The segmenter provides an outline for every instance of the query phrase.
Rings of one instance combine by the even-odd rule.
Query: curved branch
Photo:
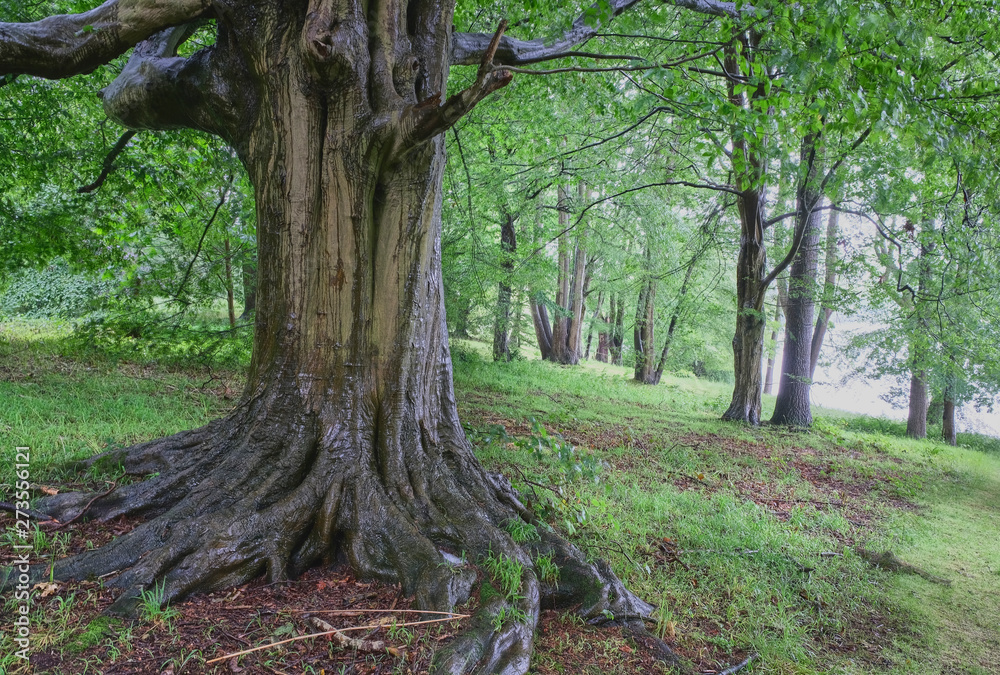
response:
[[[497,65],[515,66],[528,64],[565,57],[572,48],[586,42],[597,35],[601,27],[598,21],[589,26],[587,20],[599,6],[594,4],[588,11],[576,19],[571,27],[557,41],[548,43],[541,39],[530,40],[526,41],[508,37],[503,38],[496,49],[494,61]],[[451,65],[475,65],[481,62],[484,55],[489,46],[492,36],[488,34],[476,33],[455,33],[452,37]],[[641,1],[639,0],[610,0],[611,18],[616,17]]]
[[[103,164],[102,171],[96,180],[90,184],[81,187],[77,189],[77,193],[81,194],[92,193],[102,186],[112,171],[115,169],[114,162],[131,140],[138,132],[133,130],[127,130],[119,139],[115,145],[105,158]]]
[[[192,35],[198,24],[190,23],[163,31],[137,45],[121,74],[101,93],[106,114],[112,119],[130,128],[157,130],[183,128],[192,128],[216,134],[234,145],[242,115],[251,114],[255,104],[247,89],[242,92],[242,104],[236,105],[233,90],[239,86],[232,81],[232,68],[223,76],[217,46],[207,47],[187,58],[176,56],[178,47]]]
[[[89,72],[119,56],[138,43],[163,29],[185,23],[206,15],[212,6],[210,0],[109,0],[96,8],[80,14],[51,16],[33,23],[0,23],[0,74],[26,74],[52,79],[59,79]]]

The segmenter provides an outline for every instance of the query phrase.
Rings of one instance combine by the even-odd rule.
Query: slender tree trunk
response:
[[[600,291],[598,297],[597,305],[591,319],[589,327],[585,355],[585,360],[589,360],[591,352],[593,334],[594,332],[594,322],[601,320],[601,313],[604,295],[603,291]]]
[[[553,335],[547,312],[545,306],[539,303],[535,296],[530,299],[530,308],[537,341],[542,360],[552,360],[553,342]]]
[[[775,326],[771,332],[768,355],[763,388],[763,393],[768,394],[772,394],[774,368],[777,350],[777,342],[779,333],[780,323],[783,313],[781,294],[779,293],[776,298],[773,319]]]
[[[925,371],[916,368],[911,375],[908,415],[906,433],[910,438],[921,439],[926,438],[927,428],[928,391]]]
[[[647,276],[638,296],[635,324],[633,334],[633,342],[635,353],[634,380],[644,384],[654,384],[655,358],[654,326],[655,320],[655,298],[656,284],[651,275]],[[648,247],[646,251],[647,271],[650,265],[651,255]]]
[[[821,305],[813,335],[811,350],[811,357],[810,378],[813,378],[834,306],[837,280],[838,248],[839,229],[838,224],[839,212],[831,209],[827,223],[825,249],[825,278]]]
[[[804,228],[802,239],[791,265],[789,276],[788,303],[786,307],[786,325],[781,377],[774,411],[770,423],[806,427],[812,424],[810,395],[811,383],[813,328],[816,283],[818,270],[818,248],[823,215],[818,209],[823,197],[818,191],[821,149],[818,135],[808,134],[802,140],[800,162],[809,168],[799,187],[797,198],[797,231]]]
[[[622,357],[624,338],[624,314],[625,304],[622,298],[619,296],[616,310],[612,326],[609,344],[609,351],[612,364],[621,366],[623,361]]]
[[[763,306],[766,290],[766,251],[764,239],[764,189],[763,180],[766,167],[757,150],[748,143],[741,127],[735,126],[732,130],[733,160],[739,191],[737,198],[741,230],[736,272],[737,280],[737,304],[735,333],[732,342],[734,357],[734,389],[731,402],[721,419],[759,425],[761,416],[762,361],[766,323],[763,312]],[[725,65],[727,72],[738,74],[752,70],[760,35],[751,33],[738,36],[742,49],[739,54],[734,47],[727,47]],[[753,102],[762,92],[752,92],[749,102],[731,81],[728,86],[730,103],[738,107],[753,106]]]
[[[514,226],[514,216],[510,213],[504,213],[501,225],[501,272],[503,277],[498,285],[498,299],[494,324],[493,351],[493,357],[495,361],[509,362],[512,358],[509,341],[509,337],[511,318],[511,302],[512,290],[510,285],[514,267],[513,255],[516,251],[516,232]]]
[[[957,430],[955,420],[956,407],[951,387],[947,387],[945,390],[942,421],[942,439],[949,444],[953,446],[957,446]]]
[[[227,295],[227,305],[230,328],[235,329],[236,323],[234,285],[232,266],[230,240],[227,234],[224,239],[224,265],[225,283]]]
[[[698,260],[698,258],[694,256],[688,266],[678,295],[678,299],[671,316],[666,337],[659,361],[653,374],[653,384],[659,384],[663,374],[676,329],[678,325],[684,307],[689,285]]]
[[[929,321],[926,315],[927,309],[924,295],[931,282],[931,262],[929,258],[935,244],[922,243],[918,262],[918,290],[912,300],[917,333],[910,338],[911,383],[906,436],[918,439],[926,438],[927,414],[929,403],[927,381],[927,365],[928,349],[925,342],[929,334]],[[933,232],[933,221],[925,217],[922,228]]]
[[[571,274],[570,265],[569,236],[566,231],[569,223],[568,202],[568,195],[562,185],[558,189],[558,224],[561,232],[557,244],[557,286],[555,302],[558,312],[553,316],[551,360],[560,363],[569,363],[567,351],[570,319],[569,313]]]

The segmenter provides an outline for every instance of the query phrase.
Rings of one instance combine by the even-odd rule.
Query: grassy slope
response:
[[[1000,454],[960,449],[865,431],[881,424],[820,414],[816,430],[807,434],[720,424],[717,418],[731,393],[724,387],[693,379],[668,379],[658,388],[631,384],[624,369],[598,364],[566,369],[534,361],[498,365],[481,358],[479,346],[466,344],[456,350],[456,380],[462,415],[483,461],[509,475],[524,495],[589,553],[607,558],[636,591],[659,606],[657,631],[705,670],[757,650],[762,656],[753,673],[1000,673],[1000,633],[995,612],[1000,603],[1000,545],[996,533],[1000,503]],[[231,405],[219,381],[202,390],[206,375],[67,357],[57,335],[21,327],[12,342],[9,326],[0,345],[0,446],[33,445],[33,480],[53,481],[52,462],[93,453],[108,442],[125,443],[197,425]],[[849,549],[856,544],[879,550],[891,548],[900,558],[953,581],[951,588],[873,569]],[[556,645],[536,655],[538,673],[558,672],[577,647]],[[575,474],[574,465],[587,455],[603,462],[599,483]],[[558,432],[576,447],[573,456],[561,462],[559,448]],[[10,461],[0,467],[0,483],[10,485]]]

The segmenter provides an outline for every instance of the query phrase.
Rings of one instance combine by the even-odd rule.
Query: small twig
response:
[[[205,662],[207,665],[249,653],[264,650],[297,641],[330,635],[335,632],[342,633],[349,631],[366,630],[384,628],[381,624],[351,627],[318,633],[298,636],[277,642],[259,646],[254,648],[228,654]],[[455,614],[448,618],[437,619],[397,624],[397,627],[405,627],[438,623],[467,618],[472,615]]]
[[[117,484],[113,483],[111,488],[107,490],[107,491],[92,498],[82,510],[72,518],[60,524],[55,527],[51,528],[52,531],[61,529],[76,521],[85,514],[96,501],[108,495],[116,489]]]
[[[342,610],[288,610],[292,613],[307,614],[331,614],[339,616],[355,616],[365,613],[412,613],[434,615],[443,615],[449,617],[462,617],[466,615],[460,615],[450,612],[413,609],[344,609]]]
[[[827,501],[807,499],[764,498],[756,498],[749,495],[740,495],[742,496],[756,501],[774,503],[809,503],[822,505],[843,506],[843,501]]]

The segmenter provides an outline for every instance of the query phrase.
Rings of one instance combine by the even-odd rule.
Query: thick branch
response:
[[[666,4],[670,4],[680,8],[687,9],[699,13],[715,16],[728,16],[733,18],[737,18],[741,15],[752,14],[756,11],[752,5],[744,4],[738,10],[735,2],[728,2],[717,0],[661,0]]]
[[[428,140],[452,127],[459,119],[471,111],[479,101],[510,83],[513,76],[508,70],[495,68],[493,60],[507,25],[506,20],[502,21],[483,55],[475,82],[463,91],[448,98],[443,105],[437,105],[440,101],[440,94],[435,95],[424,101],[408,109],[401,120],[402,132],[396,150],[396,154],[403,154],[413,147]]]
[[[512,66],[525,65],[568,56],[573,47],[584,43],[596,36],[601,27],[597,21],[588,26],[587,18],[598,6],[594,4],[587,13],[577,18],[571,27],[558,40],[548,43],[540,39],[526,41],[508,37],[504,37],[498,46],[494,60],[496,64]],[[452,40],[451,65],[473,65],[480,63],[490,43],[491,35],[478,33],[454,33]],[[637,4],[641,0],[610,0],[611,18],[615,17]]]
[[[215,62],[220,57],[216,46],[203,49],[188,58],[176,57],[178,47],[193,33],[198,24],[192,23],[163,31],[137,45],[121,74],[102,93],[106,115],[131,129],[153,129],[195,128],[218,135],[236,145],[236,131],[240,125],[240,115],[250,114],[255,103],[248,87],[241,91],[241,104],[237,105],[231,92],[240,86],[221,73],[225,69]],[[230,77],[236,71],[228,69]]]
[[[166,28],[186,23],[206,14],[211,5],[210,0],[110,0],[97,8],[80,14],[51,16],[33,23],[0,23],[0,74],[27,74],[53,79],[58,79],[89,72],[119,56],[141,41]]]

